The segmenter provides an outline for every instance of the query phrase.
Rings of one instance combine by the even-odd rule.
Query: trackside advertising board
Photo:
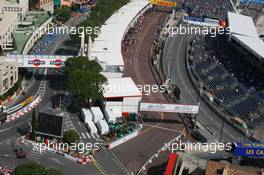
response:
[[[252,3],[250,2],[254,3],[259,4],[264,4],[264,0],[240,0],[240,3],[243,3],[241,4],[246,3]]]
[[[198,113],[199,108],[200,107],[196,105],[192,105],[174,104],[167,104],[149,103],[140,103],[140,111],[145,111],[160,112],[164,112],[181,113],[187,113],[194,114]]]
[[[175,2],[170,1],[166,0],[149,0],[150,4],[162,6],[175,7],[176,7],[177,3]]]
[[[24,60],[23,67],[39,67],[56,68],[61,68],[59,67],[64,66],[65,59],[55,58],[52,59],[48,58],[25,58]]]
[[[235,147],[233,153],[236,156],[254,157],[264,157],[264,143],[234,143]]]

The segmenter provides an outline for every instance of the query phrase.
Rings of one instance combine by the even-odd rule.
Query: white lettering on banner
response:
[[[174,104],[167,104],[149,103],[141,103],[140,106],[140,111],[145,111],[160,112],[164,112],[181,113],[189,113],[194,114],[198,113],[199,108],[200,107],[196,105],[192,105]]]

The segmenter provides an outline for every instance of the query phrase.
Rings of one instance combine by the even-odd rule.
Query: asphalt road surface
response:
[[[79,175],[91,174],[95,175],[99,175],[103,174],[99,172],[96,167],[95,164],[91,163],[87,165],[81,165],[74,162],[65,158],[61,155],[59,155],[55,153],[50,152],[46,150],[40,153],[39,151],[35,150],[34,151],[32,146],[22,144],[17,141],[16,140],[14,146],[9,145],[9,140],[11,141],[11,139],[8,140],[4,142],[2,144],[1,142],[0,157],[1,157],[0,162],[1,165],[7,165],[11,168],[13,169],[18,165],[22,163],[31,162],[44,165],[48,168],[56,168],[62,170],[62,172],[66,175],[78,174]],[[13,153],[13,149],[20,149],[18,148],[22,148],[26,155],[26,159],[17,159],[14,152]]]
[[[183,125],[178,115],[173,113],[169,114],[166,114],[154,112],[148,113],[142,113],[142,116],[147,115],[144,121],[143,129],[141,133],[135,138],[128,141],[112,149],[115,154],[128,169],[130,171],[134,173],[138,171],[151,156],[167,142],[179,135],[183,129]],[[156,85],[157,83],[154,78],[150,68],[149,59],[151,48],[157,28],[159,20],[165,20],[166,14],[159,12],[152,12],[144,18],[145,20],[142,26],[142,30],[138,32],[134,37],[135,39],[135,43],[129,46],[124,56],[125,66],[125,76],[130,76],[134,81],[137,85]],[[168,102],[161,92],[153,92],[149,95],[144,95],[142,101],[145,102],[168,103]]]
[[[196,104],[198,95],[191,83],[190,79],[189,79],[185,62],[185,55],[188,39],[188,35],[176,35],[168,39],[164,49],[163,62],[163,68],[167,71],[167,75],[170,75],[171,80],[180,88],[181,92],[181,99],[183,103],[188,104]],[[222,125],[222,118],[218,115],[209,107],[201,100],[200,103],[200,108],[198,116],[198,121],[209,130],[213,133],[216,139],[220,138],[221,129]],[[223,137],[222,141],[226,142],[241,141],[245,139],[244,135],[240,133],[227,123],[225,123],[223,131]]]

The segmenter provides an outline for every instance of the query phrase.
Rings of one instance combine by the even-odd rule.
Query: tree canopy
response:
[[[57,20],[64,22],[68,21],[70,19],[72,11],[70,7],[64,6],[61,7],[55,10],[55,13]]]
[[[121,7],[129,2],[129,0],[100,0],[96,5],[96,6],[91,9],[90,17],[86,20],[79,24],[78,27],[83,27],[85,28],[90,27],[94,28],[97,27],[101,27],[110,16]],[[79,40],[79,34],[75,34],[77,35],[71,35],[72,39],[77,40]],[[94,33],[91,34],[91,39],[93,40],[98,36]]]
[[[52,168],[46,169],[45,168],[43,165],[41,165],[34,163],[25,163],[17,166],[14,171],[14,175],[63,175],[63,172],[60,170]]]
[[[82,106],[90,105],[91,102],[94,102],[103,98],[103,93],[104,92],[100,91],[100,87],[105,83],[107,79],[100,73],[102,71],[102,67],[95,61],[90,61],[85,57],[76,57],[72,58],[69,58],[65,63],[65,71],[67,78],[67,87],[71,94],[73,94],[78,103]]]
[[[79,139],[79,137],[75,130],[67,130],[69,131],[65,131],[63,135],[63,141],[64,143],[68,143],[70,146],[72,143],[76,143]]]
[[[45,175],[63,175],[63,172],[60,170],[52,168],[48,169],[47,168]]]
[[[15,168],[14,175],[43,175],[45,171],[45,170],[44,166],[38,164],[30,163],[24,163],[26,164],[21,164]]]

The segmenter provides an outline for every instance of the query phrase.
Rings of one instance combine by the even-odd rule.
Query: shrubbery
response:
[[[97,27],[101,27],[110,16],[123,6],[129,2],[129,0],[100,0],[98,4],[94,7],[91,10],[90,17],[86,20],[79,24],[78,27],[82,27],[86,28],[90,27],[93,28]],[[79,34],[75,35],[72,35],[72,39],[77,40],[79,40]],[[96,34],[91,34],[91,39],[94,40],[97,36]]]

